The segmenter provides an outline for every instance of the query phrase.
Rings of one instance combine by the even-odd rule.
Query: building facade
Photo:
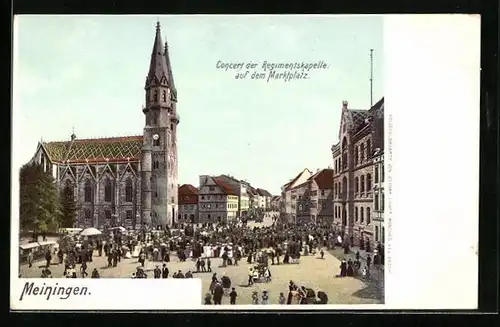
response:
[[[178,202],[179,208],[178,221],[181,223],[190,223],[188,224],[198,223],[199,218],[198,213],[198,207],[199,193],[197,188],[192,185],[188,184],[184,184],[178,188]]]
[[[237,220],[238,211],[238,199],[237,190],[234,189],[223,180],[219,178],[206,175],[203,175],[199,177],[198,205],[199,207],[199,223],[213,223]]]
[[[296,187],[306,182],[310,178],[312,174],[310,170],[306,168],[297,175],[297,176],[281,187],[281,204],[280,219],[290,222],[296,222],[297,218],[297,210],[296,212],[297,205],[296,200],[298,199]]]
[[[77,206],[77,227],[99,227],[120,225],[134,227],[144,224],[153,226],[162,225],[171,225],[177,216],[177,178],[178,174],[177,141],[177,128],[179,121],[177,110],[177,92],[174,83],[167,43],[163,44],[159,23],[158,22],[150,61],[149,70],[145,83],[145,104],[142,109],[145,119],[143,134],[136,136],[89,139],[78,139],[73,132],[69,141],[49,142],[39,142],[36,153],[31,161],[44,165],[46,171],[52,173],[60,189],[67,188],[73,192]]]
[[[272,198],[272,194],[270,194],[267,190],[259,188],[257,188],[256,191],[258,195],[258,199],[259,207],[265,209],[269,211]]]
[[[250,207],[250,197],[247,191],[251,186],[247,181],[239,180],[231,176],[227,175],[220,175],[215,177],[217,180],[226,185],[236,192],[236,194],[238,197],[238,206],[237,217],[238,219],[246,216]]]
[[[349,109],[347,101],[343,102],[341,121],[339,132],[339,142],[332,147],[333,164],[333,200],[334,224],[348,236],[353,236],[355,244],[359,244],[360,239],[373,243],[375,230],[373,221],[374,201],[374,185],[373,181],[374,167],[374,152],[383,150],[383,132],[384,124],[383,120],[384,104],[383,98],[368,110]]]
[[[271,200],[270,209],[273,211],[280,211],[281,205],[281,196],[277,195],[279,196],[273,196]]]
[[[291,194],[290,199],[291,203],[292,215],[296,217],[297,222],[333,223],[333,186],[332,182],[333,176],[333,169],[319,169],[313,174],[303,183],[291,188]]]
[[[322,169],[310,178],[310,209],[311,221],[318,223],[333,223],[333,169]]]

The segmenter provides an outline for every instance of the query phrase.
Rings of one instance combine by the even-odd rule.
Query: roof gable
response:
[[[237,193],[231,185],[227,183],[221,178],[213,178],[214,182],[228,195],[237,195]]]
[[[313,176],[312,178],[316,184],[319,189],[333,189],[333,169],[323,169]]]
[[[198,189],[192,185],[190,184],[183,184],[183,185],[179,187],[178,192],[179,195],[198,195],[199,193]]]
[[[101,162],[117,162],[136,161],[140,160],[141,153],[143,142],[143,136],[129,136],[127,137],[118,137],[91,139],[76,139],[71,141],[47,142],[42,144],[46,150],[49,157],[52,161],[62,163],[67,161],[69,163],[81,163],[90,162],[94,163]]]

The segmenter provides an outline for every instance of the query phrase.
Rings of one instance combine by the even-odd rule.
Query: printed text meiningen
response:
[[[87,287],[59,286],[58,282],[51,286],[44,283],[40,286],[36,286],[34,282],[26,282],[20,296],[20,301],[22,301],[25,296],[34,296],[45,297],[46,300],[48,300],[53,296],[59,297],[59,299],[67,299],[73,295],[79,296],[84,295],[91,295]]]

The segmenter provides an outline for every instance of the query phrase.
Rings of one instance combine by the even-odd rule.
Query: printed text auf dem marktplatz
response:
[[[273,80],[282,80],[286,82],[293,80],[304,79],[309,79],[309,70],[327,69],[327,65],[323,60],[315,63],[272,63],[265,61],[263,61],[261,66],[262,72],[246,70],[245,72],[239,72],[235,75],[234,79],[255,79],[266,80],[266,82]],[[241,71],[243,68],[252,69],[258,68],[256,63],[231,63],[224,63],[220,61],[216,63],[218,69],[226,70],[234,70]]]

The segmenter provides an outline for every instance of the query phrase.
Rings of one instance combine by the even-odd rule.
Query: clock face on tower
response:
[[[153,140],[155,140],[155,141],[159,139],[159,135],[158,134],[154,134],[153,136]]]

